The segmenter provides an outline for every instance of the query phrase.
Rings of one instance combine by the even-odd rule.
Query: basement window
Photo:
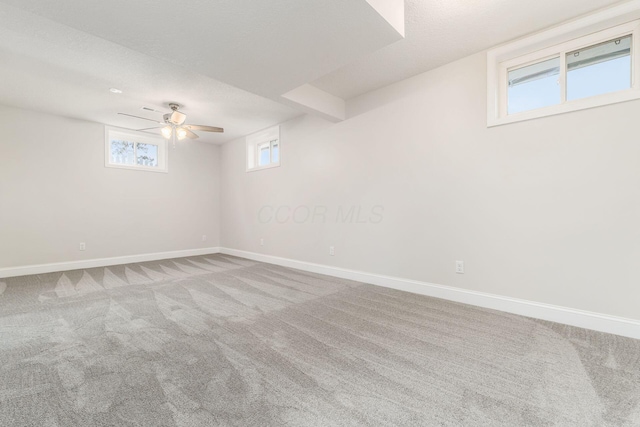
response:
[[[488,53],[488,126],[493,126],[601,106],[640,98],[640,54],[640,21],[634,21],[593,32],[593,23],[598,20],[593,16],[587,21],[591,24],[582,29],[583,36],[574,37],[576,26],[580,26],[580,21],[567,25],[564,40],[560,35],[564,27],[558,27],[550,31],[549,38],[556,41],[546,45],[539,43],[547,36],[542,33],[493,50]],[[522,55],[528,46],[533,52]]]
[[[567,100],[570,101],[628,89],[632,88],[632,77],[631,54],[632,36],[630,35],[571,52],[566,54],[567,73],[566,80]]]
[[[114,168],[129,169],[157,172],[168,172],[167,163],[167,141],[161,138],[133,131],[107,127],[105,130],[105,166]]]
[[[246,137],[246,144],[247,172],[280,166],[280,144],[279,125]]]

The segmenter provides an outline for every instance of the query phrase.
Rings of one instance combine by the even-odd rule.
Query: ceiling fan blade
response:
[[[185,128],[184,130],[186,131],[186,137],[190,138],[191,139],[196,139],[200,137],[194,133],[190,130]]]
[[[118,115],[122,115],[131,117],[144,120],[151,121],[155,123],[162,124],[164,123],[153,119],[150,119],[143,117],[133,115],[124,113],[117,113]]]
[[[212,132],[224,132],[224,129],[219,127],[208,126],[204,125],[185,125],[185,127],[191,130],[201,131]]]
[[[141,109],[142,110],[157,113],[164,114],[164,112],[159,110],[157,110],[153,108],[145,106],[142,106]]]
[[[135,131],[145,131],[157,129],[161,129],[163,127],[152,127],[150,128],[138,129]]]

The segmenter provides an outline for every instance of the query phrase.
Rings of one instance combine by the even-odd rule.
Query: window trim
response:
[[[280,126],[275,126],[246,137],[246,159],[245,164],[246,168],[246,172],[250,172],[278,167],[280,166],[282,157],[282,149],[281,151],[282,142],[280,138]],[[260,148],[266,144],[269,144],[269,164],[260,166]],[[273,163],[273,146],[275,141],[277,141],[278,147],[278,161]],[[252,156],[255,166],[250,168],[250,162]]]
[[[134,170],[140,171],[162,173],[168,173],[168,141],[164,138],[147,133],[117,127],[105,126],[105,167],[110,168]],[[158,167],[153,167],[138,165],[125,165],[111,162],[111,140],[114,135],[123,139],[130,140],[129,142],[149,144],[158,146]]]
[[[490,50],[487,54],[487,127],[491,127],[586,109],[633,100],[640,98],[640,0],[636,0],[631,2],[608,9],[511,43]],[[627,35],[632,35],[631,60],[631,88],[619,91],[574,100],[566,101],[566,53]],[[561,104],[554,105],[507,115],[508,70],[522,67],[560,56]]]
[[[278,163],[279,165],[280,157],[280,142],[279,137],[278,139],[272,140],[270,142],[270,162],[273,164]],[[274,162],[273,158],[274,156],[274,146],[278,146],[278,158],[277,162]]]

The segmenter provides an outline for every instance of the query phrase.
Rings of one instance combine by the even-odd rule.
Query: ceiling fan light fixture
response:
[[[178,140],[182,140],[187,136],[187,132],[185,129],[181,128],[177,128],[176,131],[176,135],[178,139]]]
[[[171,122],[178,126],[183,125],[186,119],[186,115],[178,111],[174,111],[171,115]]]
[[[166,139],[170,139],[172,135],[172,128],[169,126],[167,126],[161,129],[162,136],[163,135]]]

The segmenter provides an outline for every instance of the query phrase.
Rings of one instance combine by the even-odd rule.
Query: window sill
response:
[[[246,170],[246,172],[253,172],[258,171],[275,168],[280,167],[280,163],[276,163],[278,164],[271,164],[264,166],[252,168],[249,169],[248,167]]]
[[[108,164],[108,163],[104,166],[108,168],[125,169],[138,171],[149,172],[164,173],[168,173],[168,168],[163,168],[165,169],[152,167],[136,166],[130,166],[118,164]]]
[[[527,121],[550,116],[562,114],[614,104],[640,99],[640,90],[633,88],[622,91],[581,99],[575,100],[561,104],[515,114],[500,118],[488,117],[487,127],[494,127],[523,121]]]

